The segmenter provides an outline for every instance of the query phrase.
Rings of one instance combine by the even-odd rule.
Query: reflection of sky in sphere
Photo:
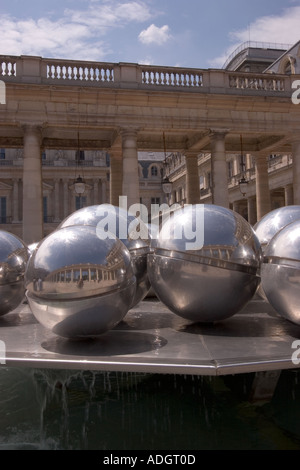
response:
[[[108,238],[101,240],[96,236],[96,227],[87,226],[72,226],[59,229],[51,234],[43,240],[36,251],[34,260],[35,268],[41,268],[51,272],[63,267],[82,264],[105,265],[107,261],[106,259],[109,253],[118,245],[124,249],[123,245],[119,240]]]
[[[27,260],[28,255],[28,251],[26,245],[16,236],[8,232],[0,230],[0,262],[6,262],[10,264],[14,264],[20,262],[22,263]],[[16,255],[17,259],[14,259]]]
[[[187,242],[195,241],[197,236],[201,238],[201,230],[204,236],[204,246],[222,246],[235,247],[240,243],[244,243],[249,236],[250,238],[253,232],[249,232],[248,223],[242,217],[230,210],[219,206],[209,205],[203,205],[204,211],[204,218],[197,217],[196,212],[201,209],[199,204],[199,207],[195,206],[187,207],[179,211],[164,224],[159,237],[159,246],[163,248],[185,251]]]
[[[295,205],[293,206],[287,206],[276,209],[272,211],[267,214],[255,225],[254,229],[257,236],[261,243],[265,244],[269,243],[276,233],[284,227],[289,224],[296,220],[300,219],[300,205]]]
[[[129,213],[121,208],[108,204],[101,204],[79,209],[69,216],[60,224],[59,228],[62,228],[73,225],[85,225],[96,226],[98,225],[102,228],[114,234],[118,238],[122,240],[123,242],[127,240],[129,231],[135,231],[136,226],[139,222],[135,216],[127,214]]]
[[[265,256],[274,256],[287,259],[296,260],[300,260],[300,220],[297,220],[287,225],[275,235],[271,241],[266,249]]]

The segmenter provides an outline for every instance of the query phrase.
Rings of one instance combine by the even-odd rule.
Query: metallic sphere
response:
[[[263,252],[265,251],[268,245],[274,236],[283,228],[294,221],[300,219],[300,205],[294,205],[292,206],[286,206],[278,208],[268,213],[259,221],[258,221],[254,227],[254,230],[260,242]],[[265,294],[261,283],[259,287],[258,292],[259,296],[263,299],[268,300]]]
[[[198,205],[185,207],[175,212],[162,226],[158,238],[153,245],[153,253],[149,255],[148,264],[148,273],[153,288],[160,300],[172,311],[180,316],[195,322],[210,322],[219,321],[231,316],[240,310],[254,295],[260,282],[258,272],[261,260],[261,247],[250,224],[241,216],[228,209],[214,205]]]
[[[294,205],[292,206],[285,206],[274,210],[268,213],[254,226],[254,230],[260,242],[263,252],[266,247],[274,236],[284,227],[289,224],[295,221],[300,219],[300,205]]]
[[[148,226],[141,220],[135,216],[130,214],[124,209],[108,204],[90,206],[77,210],[69,216],[60,224],[58,228],[62,228],[73,225],[88,225],[96,227],[101,232],[108,230],[123,242],[129,251],[131,257],[134,273],[136,277],[136,291],[132,301],[132,307],[136,306],[146,296],[150,289],[150,283],[147,272],[147,257],[150,250],[150,234]]]
[[[99,230],[96,234],[95,227],[78,225],[58,229],[41,241],[30,257],[25,274],[26,295],[31,309],[37,320],[44,326],[60,336],[69,338],[94,337],[99,335],[112,328],[121,321],[130,308],[136,287],[136,281],[133,271],[129,252],[123,243],[110,233],[110,238],[106,237],[99,238]]]
[[[286,226],[274,236],[266,248],[264,254],[263,262],[261,268],[262,287],[267,298],[272,307],[283,317],[296,324],[300,324],[300,219]]]
[[[0,230],[0,312],[0,316],[8,313],[18,307],[25,297],[25,293],[24,276],[29,255],[28,247],[25,244],[20,238],[6,231]]]

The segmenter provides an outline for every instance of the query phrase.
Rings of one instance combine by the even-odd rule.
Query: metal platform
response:
[[[139,372],[206,375],[212,376],[267,371],[279,371],[298,367],[292,361],[292,342],[300,337],[300,327],[285,320],[277,315],[270,305],[256,296],[241,312],[222,322],[214,324],[196,324],[177,316],[155,298],[146,299],[128,313],[122,322],[114,329],[93,340],[72,341],[56,336],[38,323],[30,311],[28,305],[24,303],[12,312],[0,317],[0,336],[1,344],[5,349],[1,362],[8,367],[56,368],[65,369]]]

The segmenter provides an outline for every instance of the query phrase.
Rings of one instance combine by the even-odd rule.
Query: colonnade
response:
[[[23,195],[23,238],[26,243],[32,243],[39,240],[43,237],[43,220],[41,155],[42,131],[38,126],[23,126],[24,138]],[[126,195],[128,206],[140,201],[139,189],[137,129],[124,129],[120,131],[120,138],[118,145],[111,147],[110,190],[110,201],[114,206],[119,204],[119,196]],[[212,188],[212,203],[224,207],[229,207],[228,185],[225,140],[226,132],[217,130],[210,134],[211,154]],[[260,220],[262,216],[271,210],[270,192],[268,182],[268,167],[266,154],[255,154],[256,174],[256,206],[257,220]],[[186,161],[187,203],[194,204],[200,202],[200,192],[196,152],[186,152]],[[293,171],[294,179],[293,184],[294,204],[300,204],[300,140],[293,143]],[[255,210],[254,199],[248,199],[248,212],[251,218]],[[291,199],[291,188],[286,188],[286,197]],[[54,204],[57,208],[60,202],[57,198]]]

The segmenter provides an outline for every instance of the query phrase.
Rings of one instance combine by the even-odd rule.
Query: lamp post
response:
[[[81,200],[82,195],[85,191],[86,186],[84,181],[82,177],[80,175],[75,179],[74,184],[74,188],[76,195],[77,193],[80,199],[80,207],[81,209],[82,202],[82,198]],[[76,168],[78,164],[79,166],[80,151],[79,134],[79,130],[78,132],[78,147],[76,157]]]
[[[241,194],[242,192],[242,194],[244,198],[247,192],[248,186],[248,182],[244,177],[244,175],[239,182],[239,187]]]
[[[169,196],[172,191],[172,183],[169,179],[166,174],[166,167],[167,165],[166,158],[167,160],[166,151],[165,135],[163,132],[164,151],[164,156],[165,156],[163,164],[164,168],[165,176],[162,181],[162,185],[163,191],[166,195],[167,197],[167,202],[169,206]]]
[[[243,198],[246,195],[248,187],[248,182],[245,177],[244,173],[244,169],[245,165],[243,158],[243,148],[242,135],[240,136],[241,148],[241,159],[242,173],[242,177],[239,182],[239,187],[241,194],[242,192]]]

